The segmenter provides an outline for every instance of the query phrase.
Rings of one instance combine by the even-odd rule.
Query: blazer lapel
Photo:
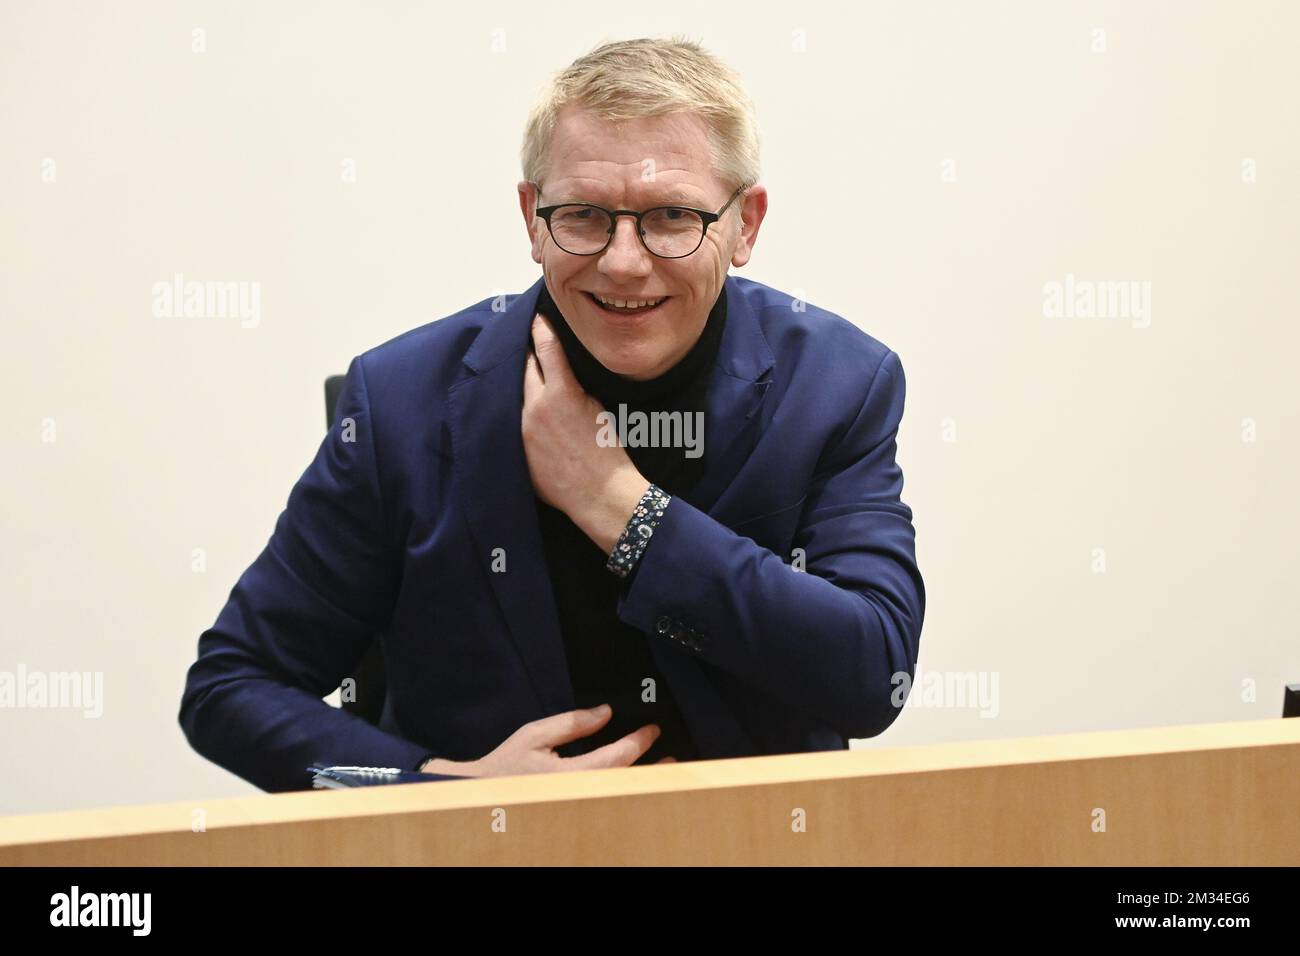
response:
[[[489,562],[494,549],[503,549],[506,570],[487,573],[544,714],[573,710],[573,692],[541,538],[536,505],[521,434],[524,361],[531,335],[531,323],[543,279],[528,290],[514,299],[501,314],[489,319],[462,360],[472,374],[451,388],[448,399],[455,474],[479,561]]]
[[[514,298],[501,314],[488,321],[463,358],[469,376],[452,387],[448,397],[454,471],[479,560],[489,561],[494,548],[504,549],[506,571],[488,575],[544,714],[573,710],[574,700],[557,610],[554,603],[520,428],[523,370],[542,278],[526,291]],[[726,280],[728,318],[706,396],[705,471],[685,500],[709,514],[727,505],[725,492],[757,442],[773,356],[734,276]],[[649,644],[705,757],[755,751],[753,744],[717,693],[698,661],[653,638]]]
[[[697,485],[683,497],[700,510],[711,513],[727,503],[723,496],[756,443],[761,431],[760,410],[771,382],[766,376],[774,363],[772,354],[736,278],[728,276],[723,290],[727,297],[727,319],[717,359],[707,391],[704,445],[705,470]]]

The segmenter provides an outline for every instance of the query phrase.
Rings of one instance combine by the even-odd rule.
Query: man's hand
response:
[[[489,754],[475,761],[459,762],[437,758],[429,760],[420,768],[422,772],[464,776],[500,776],[630,766],[651,747],[662,731],[656,724],[648,724],[614,742],[583,755],[564,759],[555,753],[553,748],[597,732],[612,717],[612,709],[607,703],[595,708],[565,712],[525,724]],[[656,763],[676,762],[675,758],[667,755]]]
[[[639,472],[624,449],[616,445],[603,447],[597,443],[601,405],[582,389],[567,361],[562,346],[546,319],[539,314],[534,319],[532,329],[534,348],[525,361],[522,436],[532,484],[542,501],[566,513],[605,553],[610,552],[649,483]]]

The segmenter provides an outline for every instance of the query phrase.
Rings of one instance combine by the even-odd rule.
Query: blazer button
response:
[[[662,634],[668,634],[671,628],[673,623],[670,617],[666,616],[662,616],[657,620],[656,625],[657,633]]]

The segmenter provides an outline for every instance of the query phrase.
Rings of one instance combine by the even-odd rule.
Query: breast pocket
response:
[[[734,532],[777,554],[786,563],[790,563],[792,544],[806,495],[794,503],[778,510],[743,519],[728,525]]]

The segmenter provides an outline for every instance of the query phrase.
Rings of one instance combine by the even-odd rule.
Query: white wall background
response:
[[[367,347],[499,291],[520,292],[537,278],[517,207],[518,147],[527,110],[547,76],[603,40],[687,32],[739,69],[759,110],[771,207],[747,275],[847,316],[901,354],[910,384],[900,449],[929,598],[920,669],[998,675],[997,716],[969,707],[911,707],[870,747],[1279,716],[1283,682],[1300,680],[1295,549],[1298,536],[1297,264],[1300,259],[1300,9],[1289,3],[659,3],[655,5],[187,2],[5,3],[0,8],[0,310],[5,413],[1,418],[0,670],[103,672],[104,715],[26,707],[0,709],[0,814],[239,795],[253,789],[190,751],[175,720],[185,672],[235,580],[257,554],[324,432],[321,380]],[[1044,282],[1078,279],[1151,282],[1151,323],[1044,316]],[[261,320],[154,318],[151,288],[173,277],[260,283]]]

